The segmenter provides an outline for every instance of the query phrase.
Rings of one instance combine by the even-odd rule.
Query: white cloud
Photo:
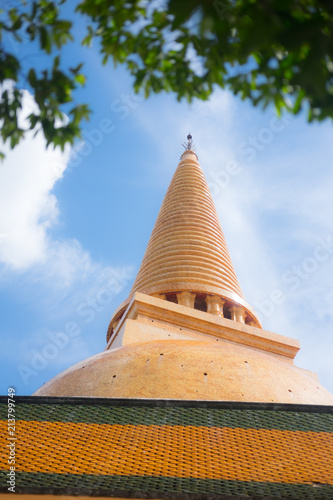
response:
[[[48,229],[56,222],[58,215],[57,200],[51,191],[58,179],[62,176],[68,160],[68,151],[63,153],[50,147],[46,150],[44,138],[39,134],[33,139],[32,134],[12,151],[6,146],[1,148],[6,152],[6,158],[0,167],[0,262],[16,269],[26,269],[34,263],[45,260],[48,246],[47,237]],[[25,115],[31,111],[32,99],[27,90],[24,95],[23,108]]]

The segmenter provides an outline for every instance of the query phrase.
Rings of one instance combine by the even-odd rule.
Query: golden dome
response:
[[[212,342],[180,340],[167,340],[128,345],[95,355],[73,366],[42,386],[34,395],[39,396],[78,396],[118,398],[149,398],[199,400],[319,404],[333,404],[333,396],[306,371],[284,362],[273,356],[247,347],[228,344],[216,345]]]

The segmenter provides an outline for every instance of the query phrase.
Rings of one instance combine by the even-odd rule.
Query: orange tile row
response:
[[[31,422],[17,421],[16,471],[91,474],[145,475],[175,477],[262,481],[293,483],[315,482],[329,484],[333,484],[332,475],[329,471],[328,463],[333,454],[333,437],[328,433],[293,431],[194,427],[190,426],[118,425],[70,423]],[[0,459],[3,469],[8,470],[8,454],[6,446],[6,422],[0,422]]]

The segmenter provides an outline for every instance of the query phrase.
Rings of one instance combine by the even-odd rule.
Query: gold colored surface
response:
[[[182,305],[187,307],[194,308],[195,300],[196,295],[194,293],[186,291],[181,292],[177,293],[177,298],[178,304]]]
[[[327,458],[333,455],[333,442],[332,435],[326,432],[310,432],[281,430],[205,427],[174,425],[119,425],[52,422],[17,421],[17,432],[21,439],[17,441],[15,471],[53,473],[154,476],[213,479],[304,484],[308,482],[324,484],[333,484],[331,472],[327,466]],[[6,449],[6,422],[0,422],[2,449]],[[5,470],[10,467],[7,463]]]
[[[231,315],[231,319],[234,321],[236,321],[245,324],[245,312],[243,308],[239,306],[234,306],[230,308]]]
[[[112,337],[108,343],[106,349],[123,346],[122,333],[125,323],[129,319],[136,320],[138,332],[139,334],[139,323],[158,326],[161,330],[178,334],[175,338],[181,339],[181,334],[185,332],[192,333],[199,333],[203,336],[200,340],[211,340],[222,339],[250,347],[252,347],[288,358],[293,359],[299,350],[299,342],[294,339],[253,327],[215,315],[163,300],[137,292],[134,296]],[[138,335],[135,341],[135,333],[131,342],[146,342],[150,340],[149,335],[143,337]]]
[[[205,301],[207,305],[207,311],[208,313],[216,315],[222,317],[224,316],[223,311],[223,306],[225,301],[219,297],[214,295],[210,296],[211,295],[207,295]]]
[[[196,155],[193,151],[185,151],[173,177],[163,202],[137,276],[130,293],[130,298],[137,290],[149,295],[160,293],[189,291],[195,293],[215,294],[225,298],[230,298],[238,304],[243,305],[250,314],[256,325],[260,327],[260,323],[256,314],[245,301],[230,257],[221,227],[209,189]],[[123,309],[129,301],[129,299],[122,305]]]
[[[35,392],[35,396],[74,396],[132,398],[149,398],[228,401],[269,402],[314,404],[333,404],[333,396],[306,372],[269,354],[232,343],[223,342],[218,340],[214,342],[209,342],[190,340],[164,340],[129,345],[98,354],[75,365],[52,379]]]

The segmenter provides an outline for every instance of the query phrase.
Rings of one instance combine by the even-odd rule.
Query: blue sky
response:
[[[297,365],[318,373],[322,384],[332,391],[332,313],[333,231],[332,210],[333,168],[332,124],[307,124],[304,116],[276,119],[273,108],[263,112],[219,89],[208,102],[178,103],[173,95],[162,94],[145,100],[133,94],[130,77],[122,67],[101,66],[97,45],[86,51],[75,44],[64,55],[70,65],[84,58],[88,84],[77,95],[78,102],[88,102],[94,111],[90,121],[84,125],[84,140],[71,151],[46,150],[42,137],[29,138],[7,156],[0,168],[0,274],[1,394],[6,393],[9,386],[14,386],[20,395],[30,394],[52,377],[71,365],[104,349],[106,332],[112,312],[127,297],[142,258],[160,206],[183,149],[182,145],[188,132],[192,133],[201,165],[208,181],[245,298],[258,311],[265,329],[301,340],[301,350],[296,359]],[[35,47],[29,58],[37,65],[43,62]],[[29,107],[31,99],[26,93],[25,108]],[[67,332],[67,344],[60,333]]]

